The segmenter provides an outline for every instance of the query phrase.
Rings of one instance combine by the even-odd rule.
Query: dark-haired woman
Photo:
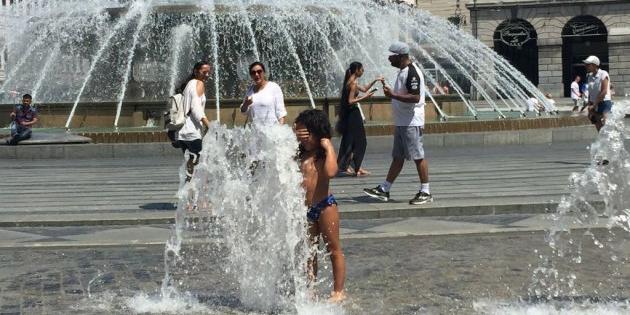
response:
[[[346,71],[342,88],[339,113],[339,120],[337,126],[338,132],[342,134],[342,138],[339,150],[338,161],[338,169],[342,171],[347,175],[364,176],[371,174],[361,167],[367,145],[367,141],[361,112],[358,106],[358,103],[372,96],[374,92],[368,91],[376,82],[381,80],[381,78],[377,78],[365,86],[359,85],[357,81],[364,74],[364,69],[361,63],[357,62],[352,62]],[[367,93],[359,97],[359,92]],[[354,170],[349,168],[351,162]]]
[[[247,91],[244,100],[240,107],[241,112],[248,115],[249,122],[256,125],[261,125],[265,126],[279,124],[284,124],[287,113],[284,102],[283,94],[279,85],[274,82],[268,81],[266,77],[265,65],[259,62],[254,62],[249,67],[249,72],[253,82]]]
[[[187,111],[187,116],[184,125],[177,133],[177,144],[184,152],[188,151],[188,158],[186,172],[186,182],[190,181],[195,167],[199,162],[199,157],[202,147],[202,142],[203,130],[209,128],[209,122],[205,114],[205,105],[206,101],[205,90],[205,84],[211,72],[211,67],[208,62],[200,61],[194,65],[191,75],[185,80],[180,88],[183,96],[183,108]]]

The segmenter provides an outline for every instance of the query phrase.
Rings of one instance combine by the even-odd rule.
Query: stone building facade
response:
[[[457,23],[459,28],[467,32],[471,32],[471,17],[470,15],[471,11],[466,6],[469,2],[472,3],[472,1],[466,0],[410,0],[416,8],[430,12],[432,14]]]
[[[609,71],[614,89],[617,96],[630,94],[630,0],[501,0],[477,0],[468,2],[466,6],[471,16],[471,32],[482,41],[507,59],[542,90],[557,96],[568,96],[570,83],[577,74],[584,77],[585,71],[582,60],[591,55],[597,55],[602,62],[602,68]]]

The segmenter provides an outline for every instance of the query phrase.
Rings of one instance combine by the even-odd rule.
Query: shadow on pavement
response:
[[[164,203],[149,203],[142,205],[138,207],[144,210],[166,210],[170,211],[175,210],[177,209],[176,204],[167,202],[162,202]]]

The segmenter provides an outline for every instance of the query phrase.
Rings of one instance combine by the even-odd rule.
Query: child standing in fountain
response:
[[[312,109],[303,112],[296,118],[294,126],[299,143],[299,155],[303,177],[303,185],[306,191],[306,203],[309,208],[307,213],[309,237],[314,251],[321,235],[331,258],[333,273],[333,291],[330,298],[331,302],[338,302],[345,299],[344,285],[345,279],[345,259],[341,246],[339,236],[339,215],[336,200],[329,190],[329,180],[337,175],[337,158],[331,140],[331,127],[327,115],[321,110]],[[317,256],[314,252],[308,262],[307,270],[309,282],[315,281],[317,274]]]

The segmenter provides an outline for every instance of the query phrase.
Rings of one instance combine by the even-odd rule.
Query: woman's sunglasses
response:
[[[261,74],[265,71],[262,70],[252,70],[251,72],[250,70],[250,75]]]

